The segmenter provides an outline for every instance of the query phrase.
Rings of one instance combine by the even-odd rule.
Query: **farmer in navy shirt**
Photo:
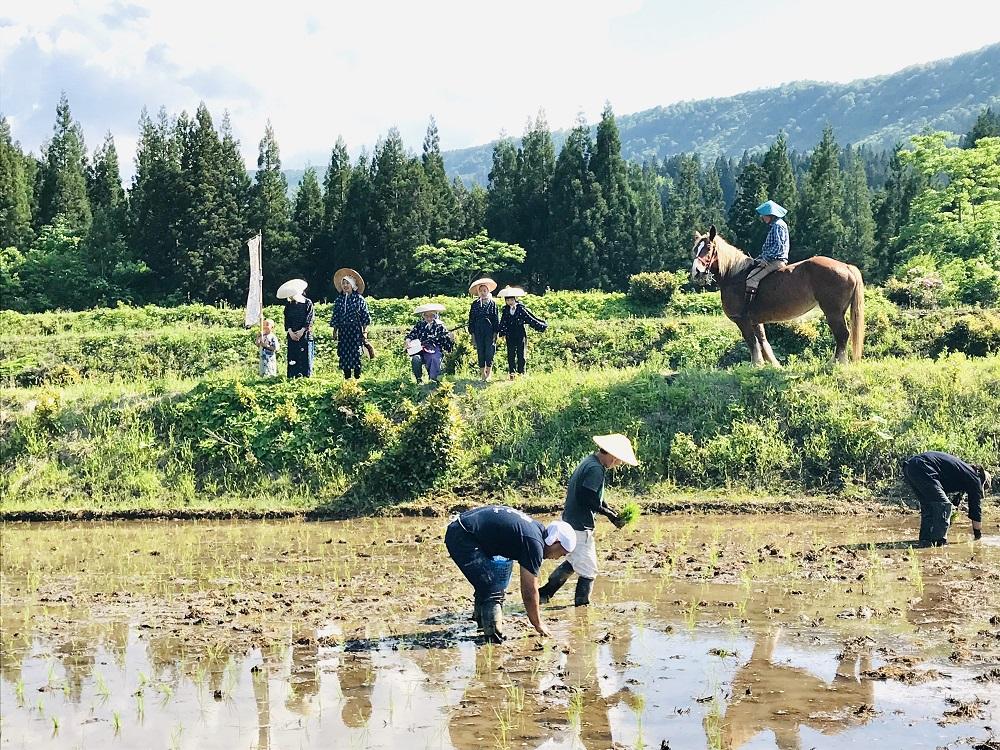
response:
[[[529,620],[540,635],[549,635],[540,619],[539,608],[538,577],[543,560],[561,557],[573,551],[576,543],[575,533],[567,523],[558,521],[546,526],[520,511],[504,506],[489,506],[467,511],[456,517],[447,527],[445,543],[451,557],[474,588],[474,617],[489,641],[499,642],[503,640],[502,606],[514,561],[519,562],[522,600]]]
[[[940,546],[946,544],[953,506],[947,494],[952,493],[966,494],[968,504],[968,515],[972,523],[974,539],[979,540],[982,534],[981,501],[990,487],[992,476],[981,466],[969,464],[950,454],[934,451],[928,451],[912,457],[904,463],[903,472],[906,481],[916,494],[920,504],[921,516],[919,539],[921,546]],[[955,504],[960,504],[961,496]]]

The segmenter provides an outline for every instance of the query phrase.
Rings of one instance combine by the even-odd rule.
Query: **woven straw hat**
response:
[[[478,296],[478,286],[486,284],[490,292],[493,292],[497,287],[497,283],[493,279],[486,277],[475,280],[470,284],[469,291],[473,296]]]
[[[515,297],[521,297],[526,295],[527,293],[523,288],[507,286],[496,294],[499,298]]]
[[[597,446],[612,456],[629,465],[633,466],[637,466],[639,462],[635,455],[631,442],[627,436],[619,434],[604,435],[594,436],[593,439]]]
[[[276,296],[279,299],[287,300],[304,292],[308,285],[307,282],[301,279],[292,279],[281,285],[277,291]]]
[[[344,267],[340,269],[334,274],[333,281],[335,289],[339,294],[342,282],[345,277],[351,277],[354,281],[357,288],[357,292],[363,294],[366,285],[364,279],[358,272],[353,269]]]
[[[440,312],[445,310],[445,306],[443,304],[435,303],[427,303],[419,306],[414,309],[414,313],[419,314],[426,312]]]

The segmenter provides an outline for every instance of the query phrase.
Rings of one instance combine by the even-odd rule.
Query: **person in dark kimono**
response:
[[[451,351],[454,345],[451,335],[445,327],[438,314],[445,309],[443,304],[429,303],[417,307],[414,312],[422,316],[422,320],[415,325],[405,337],[407,352],[410,356],[412,371],[417,383],[422,383],[422,369],[426,368],[429,379],[435,381],[439,378],[443,353]]]
[[[966,495],[968,516],[971,522],[974,540],[979,540],[982,535],[981,502],[991,486],[992,476],[983,466],[969,464],[953,455],[936,451],[928,451],[909,458],[903,465],[903,476],[920,503],[921,518],[918,545],[924,547],[945,545],[954,507],[961,502],[961,495]],[[948,493],[959,493],[954,505]]]
[[[505,301],[498,328],[498,335],[506,339],[509,379],[514,380],[518,375],[525,375],[526,357],[526,324],[540,332],[547,330],[547,323],[533,315],[529,309],[518,300],[527,293],[522,289],[508,286],[499,292],[498,296]]]
[[[470,293],[476,296],[476,300],[471,304],[468,322],[468,330],[473,339],[477,352],[478,365],[481,369],[482,381],[488,381],[491,375],[496,348],[497,334],[499,322],[497,305],[491,294],[496,288],[496,282],[488,278],[479,278],[470,285]]]
[[[350,269],[340,269],[335,275],[335,283],[341,292],[335,301],[330,325],[333,327],[338,341],[337,349],[340,369],[343,371],[345,379],[359,379],[361,374],[361,350],[367,341],[367,330],[371,320],[366,300],[362,295],[364,288],[364,282],[360,274]]]
[[[284,313],[284,326],[287,337],[287,377],[311,377],[314,353],[314,343],[312,330],[314,321],[314,307],[312,301],[303,295],[308,283],[300,279],[292,279],[278,288],[277,297],[286,301]]]

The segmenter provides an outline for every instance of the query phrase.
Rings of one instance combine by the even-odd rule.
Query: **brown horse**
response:
[[[824,314],[836,343],[835,361],[847,363],[847,345],[850,340],[852,358],[856,361],[861,359],[864,335],[864,284],[860,270],[855,266],[822,256],[816,256],[791,264],[771,273],[762,280],[758,292],[745,317],[739,317],[745,296],[745,283],[748,272],[753,268],[753,259],[724,240],[712,225],[707,235],[695,234],[691,280],[695,283],[709,283],[713,277],[718,280],[724,313],[739,327],[748,346],[753,365],[778,364],[764,331],[763,323],[791,320],[803,315],[818,305]],[[850,310],[850,329],[844,320]]]

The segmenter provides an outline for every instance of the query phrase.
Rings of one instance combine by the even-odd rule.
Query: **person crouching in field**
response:
[[[954,506],[947,493],[962,493],[967,496],[968,516],[971,520],[974,539],[978,541],[982,537],[981,500],[990,489],[992,477],[985,467],[969,464],[950,454],[934,451],[928,451],[909,458],[903,465],[904,479],[914,492],[920,504],[921,520],[918,541],[921,547],[945,545]]]
[[[547,323],[533,315],[529,309],[518,300],[527,293],[521,288],[508,286],[499,292],[498,296],[505,301],[498,328],[498,335],[506,339],[509,379],[514,380],[516,375],[525,375],[527,338],[525,324],[540,332],[547,330]]]
[[[276,355],[280,345],[278,338],[273,332],[275,323],[270,319],[265,319],[262,323],[261,332],[256,339],[256,344],[259,349],[259,375],[265,377],[272,377],[277,375],[277,359]]]
[[[429,380],[437,381],[440,375],[443,353],[452,351],[454,343],[451,336],[439,317],[439,313],[445,309],[443,304],[429,303],[416,307],[414,312],[422,316],[422,320],[417,323],[405,337],[406,351],[410,355],[412,371],[417,383],[422,383],[422,369],[426,368]]]
[[[606,472],[622,464],[637,466],[638,462],[629,439],[620,433],[592,437],[599,449],[582,459],[570,477],[562,519],[572,527],[576,535],[576,547],[563,563],[556,568],[539,592],[542,604],[548,602],[574,571],[578,574],[575,596],[575,606],[584,606],[589,604],[594,581],[598,573],[598,563],[594,538],[595,514],[605,515],[619,530],[625,525],[625,520],[604,502],[603,495]]]
[[[466,511],[452,519],[445,533],[445,544],[450,556],[474,589],[474,618],[488,640],[496,643],[504,640],[502,607],[515,559],[520,564],[520,589],[526,614],[533,627],[542,636],[548,635],[539,613],[538,577],[543,560],[561,557],[573,551],[576,541],[573,531],[564,521],[557,521],[546,526],[521,511],[504,506],[487,506]]]
[[[470,285],[469,292],[477,297],[470,307],[468,322],[468,330],[474,341],[477,352],[477,358],[483,382],[488,381],[491,375],[496,350],[497,332],[499,324],[497,305],[491,294],[498,284],[490,278],[480,278]]]

